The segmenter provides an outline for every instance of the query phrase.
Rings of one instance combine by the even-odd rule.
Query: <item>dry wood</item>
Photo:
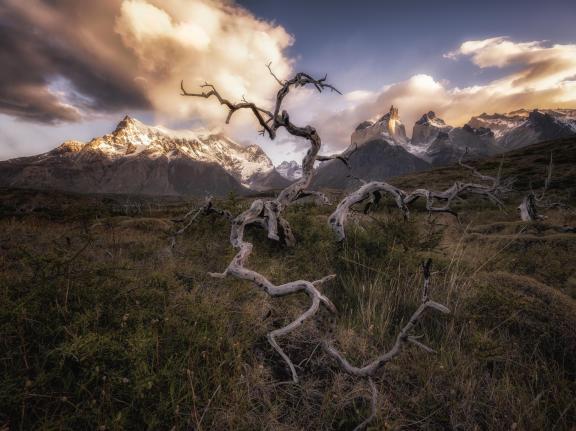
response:
[[[277,338],[287,335],[316,314],[322,305],[332,312],[336,312],[335,305],[319,291],[323,285],[333,279],[336,275],[329,275],[315,281],[298,280],[277,285],[261,274],[246,267],[254,245],[244,239],[246,227],[255,223],[266,229],[268,237],[273,240],[282,240],[288,245],[294,244],[294,237],[288,221],[282,217],[282,210],[294,202],[307,196],[313,196],[325,204],[329,200],[321,193],[308,190],[314,173],[314,162],[337,159],[348,165],[348,159],[353,150],[334,156],[320,156],[321,139],[312,126],[299,127],[292,124],[286,111],[280,108],[291,87],[312,85],[320,92],[325,89],[337,91],[334,87],[326,83],[326,77],[317,80],[304,73],[298,73],[291,80],[281,81],[267,64],[270,73],[281,87],[277,94],[275,106],[269,111],[245,100],[235,104],[222,97],[213,85],[206,83],[201,87],[207,91],[200,93],[188,93],[181,83],[182,95],[207,98],[214,97],[229,110],[226,122],[239,109],[250,109],[262,127],[261,133],[275,139],[278,128],[283,127],[291,134],[309,140],[310,147],[302,162],[303,175],[299,180],[282,190],[276,198],[271,200],[256,199],[248,209],[232,220],[230,243],[237,253],[222,273],[210,273],[211,277],[222,278],[229,276],[251,282],[270,296],[277,297],[303,292],[309,296],[311,303],[308,309],[287,325],[268,333],[268,340],[289,368],[294,382],[298,382],[298,374],[292,361],[277,342]],[[427,310],[434,309],[445,313],[450,312],[447,308],[429,299],[430,261],[423,266],[425,282],[422,303],[402,330],[391,350],[362,368],[352,366],[332,344],[326,340],[322,343],[326,352],[338,361],[344,371],[355,376],[367,378],[371,392],[371,414],[355,430],[363,429],[376,417],[378,390],[371,377],[387,362],[399,353],[403,344],[412,343],[428,351],[433,351],[409,333]],[[330,218],[330,222],[343,239],[345,221],[352,205],[369,200],[374,205],[384,192],[392,195],[400,209],[407,215],[408,211],[405,203],[406,193],[384,182],[366,184],[339,204],[335,213]],[[205,209],[201,208],[188,214],[191,219],[182,231]]]
[[[422,267],[424,283],[421,303],[417,310],[413,313],[408,322],[400,331],[397,336],[395,342],[390,350],[383,353],[367,364],[361,367],[354,366],[338,351],[330,341],[324,339],[323,344],[324,351],[336,361],[343,371],[351,375],[364,378],[368,378],[372,391],[372,405],[376,405],[377,390],[371,379],[387,363],[397,356],[408,343],[415,345],[430,353],[435,351],[419,341],[417,336],[409,335],[413,329],[422,318],[428,310],[435,310],[446,314],[451,313],[449,309],[443,305],[429,299],[430,290],[431,264],[431,258],[421,265]],[[373,407],[371,415],[356,429],[363,429],[375,417],[375,407]]]
[[[364,214],[377,204],[383,195],[387,194],[393,197],[396,204],[405,217],[409,216],[408,206],[421,198],[426,199],[426,208],[429,213],[436,212],[443,212],[458,216],[457,212],[451,207],[453,201],[466,195],[480,195],[484,196],[502,208],[503,204],[499,197],[510,190],[513,179],[501,180],[502,163],[500,166],[496,177],[480,174],[476,169],[464,163],[460,158],[459,165],[472,171],[473,175],[490,184],[481,184],[458,181],[448,188],[442,191],[436,191],[423,188],[416,189],[408,193],[386,182],[367,182],[359,179],[363,184],[360,188],[347,196],[342,200],[329,218],[328,222],[336,237],[337,241],[343,241],[345,237],[345,225],[353,205],[364,204]]]
[[[271,200],[254,200],[250,208],[232,220],[230,239],[231,245],[238,251],[224,272],[209,274],[219,279],[228,276],[250,281],[271,296],[276,297],[304,291],[311,299],[311,306],[291,323],[268,334],[269,342],[290,368],[293,382],[298,382],[298,375],[291,360],[277,343],[276,338],[287,334],[300,326],[317,312],[321,303],[332,312],[337,311],[331,301],[317,290],[319,286],[335,276],[329,276],[313,282],[302,280],[276,285],[261,274],[245,267],[253,248],[252,244],[244,240],[245,227],[251,224],[258,224],[266,229],[268,238],[278,241],[282,239],[288,246],[294,245],[295,239],[289,224],[281,215],[284,208],[301,198],[313,195],[327,203],[327,199],[323,194],[307,190],[313,177],[315,162],[339,158],[347,163],[346,155],[328,156],[320,156],[321,138],[312,126],[299,127],[292,123],[288,113],[280,108],[291,88],[312,85],[320,92],[326,89],[340,93],[336,88],[326,82],[326,77],[317,80],[304,73],[298,73],[291,79],[283,81],[276,76],[268,63],[270,73],[280,86],[276,96],[276,101],[272,110],[263,109],[244,99],[239,103],[233,103],[223,97],[213,85],[206,83],[202,86],[203,93],[188,93],[181,82],[182,95],[207,98],[214,97],[229,110],[226,122],[229,122],[233,114],[240,109],[250,109],[262,128],[261,134],[267,134],[271,139],[275,139],[277,130],[283,126],[291,135],[305,138],[309,141],[310,147],[302,162],[303,175],[300,179],[282,190],[276,198]]]

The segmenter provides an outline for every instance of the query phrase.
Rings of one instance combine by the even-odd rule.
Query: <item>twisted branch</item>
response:
[[[468,194],[483,195],[502,208],[504,203],[497,197],[510,191],[512,179],[501,180],[502,162],[500,166],[496,177],[480,174],[476,169],[463,163],[461,158],[459,164],[463,167],[471,170],[474,176],[492,184],[467,183],[458,181],[444,191],[437,191],[420,188],[408,193],[386,182],[366,182],[359,178],[356,178],[364,184],[360,188],[343,199],[329,218],[328,222],[336,237],[339,242],[345,240],[345,226],[351,207],[356,204],[364,203],[364,213],[368,213],[380,200],[383,194],[388,194],[392,196],[406,219],[409,215],[408,206],[413,203],[421,197],[426,200],[426,209],[429,213],[438,212],[448,213],[458,217],[457,212],[450,207],[454,200]],[[443,202],[443,205],[438,205],[438,202]]]
[[[397,356],[408,343],[415,345],[430,353],[435,351],[417,340],[420,337],[409,335],[412,330],[428,310],[435,310],[446,314],[451,313],[449,309],[443,305],[433,301],[429,298],[430,278],[431,274],[430,270],[432,261],[429,258],[422,266],[424,281],[421,304],[411,317],[408,322],[400,331],[397,336],[394,344],[390,350],[380,355],[371,362],[361,367],[354,366],[335,348],[331,342],[324,340],[322,344],[325,352],[334,359],[345,372],[356,377],[368,378],[373,393],[372,400],[372,405],[376,405],[377,390],[371,379],[387,363]],[[375,407],[372,407],[372,415],[355,429],[363,429],[375,416]]]
[[[228,276],[250,281],[271,296],[278,297],[300,292],[306,293],[311,298],[311,306],[292,322],[282,328],[271,331],[268,335],[269,342],[290,368],[293,382],[298,382],[298,376],[294,364],[278,344],[276,339],[289,333],[300,326],[317,312],[321,304],[331,311],[336,312],[335,307],[329,299],[320,293],[319,286],[335,277],[328,276],[314,282],[299,280],[279,285],[275,285],[263,275],[244,267],[252,251],[253,245],[243,239],[246,226],[253,224],[261,225],[267,230],[268,238],[277,241],[281,239],[289,246],[294,244],[295,240],[288,221],[282,217],[282,212],[285,207],[306,196],[313,195],[326,202],[327,198],[322,194],[307,190],[312,179],[316,160],[326,160],[330,158],[317,155],[321,146],[321,140],[316,130],[310,126],[299,127],[292,123],[288,113],[280,107],[291,88],[312,85],[320,92],[326,89],[340,93],[336,88],[326,82],[327,77],[316,79],[305,73],[298,73],[291,79],[282,82],[273,72],[269,63],[267,68],[280,87],[277,93],[275,105],[271,111],[263,109],[244,99],[239,103],[233,103],[222,97],[212,84],[205,83],[202,88],[208,90],[200,93],[188,93],[181,82],[182,96],[209,98],[214,97],[228,109],[227,123],[235,112],[241,109],[250,109],[262,128],[261,134],[267,134],[273,141],[279,128],[284,127],[291,135],[306,138],[310,143],[310,147],[302,162],[303,175],[299,180],[287,187],[273,200],[255,200],[248,209],[232,220],[230,239],[231,245],[238,251],[226,269],[221,273],[210,273],[212,277],[221,278]]]
[[[273,284],[266,277],[255,271],[245,268],[246,263],[253,249],[253,245],[244,240],[245,227],[261,219],[264,204],[261,200],[257,200],[252,203],[251,207],[233,220],[230,238],[231,245],[238,251],[223,273],[209,273],[212,277],[221,278],[228,276],[250,281],[272,297],[283,296],[303,291],[309,296],[312,302],[309,308],[296,319],[287,325],[268,334],[268,339],[270,343],[290,368],[293,382],[298,383],[298,376],[291,360],[277,343],[276,338],[287,334],[300,326],[317,312],[321,304],[335,314],[336,309],[332,302],[319,292],[319,287],[335,277],[335,275],[327,276],[319,280],[312,282],[300,280],[278,285]]]
[[[282,82],[272,71],[270,62],[267,67],[273,77],[281,87],[277,92],[275,105],[271,111],[259,107],[252,103],[245,100],[236,104],[223,97],[212,84],[206,83],[200,87],[207,90],[200,93],[190,93],[185,90],[183,80],[181,84],[181,95],[195,97],[209,98],[214,97],[223,105],[227,107],[229,112],[226,120],[227,124],[235,112],[241,109],[250,109],[262,128],[261,134],[267,133],[271,140],[275,139],[278,128],[284,127],[291,135],[306,138],[310,143],[310,148],[304,158],[302,164],[303,176],[280,192],[276,199],[264,202],[264,212],[261,216],[265,221],[270,239],[277,240],[283,237],[287,245],[292,245],[295,241],[287,221],[281,217],[283,209],[295,201],[312,193],[306,191],[312,180],[314,169],[314,163],[318,160],[322,161],[338,158],[347,164],[347,155],[323,156],[318,155],[321,145],[321,140],[316,130],[310,126],[298,127],[291,122],[289,115],[285,110],[281,110],[282,103],[292,87],[296,88],[312,85],[320,92],[326,89],[340,93],[336,88],[326,82],[327,76],[316,79],[305,73],[298,73],[291,79]]]

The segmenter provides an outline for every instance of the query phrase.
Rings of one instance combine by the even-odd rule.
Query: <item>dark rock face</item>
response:
[[[141,194],[146,195],[179,195],[202,196],[209,193],[221,197],[232,191],[242,194],[248,191],[232,176],[217,164],[183,159],[170,160],[165,157],[150,159],[143,157],[129,159],[77,161],[74,157],[63,157],[39,159],[39,155],[10,161],[0,162],[0,185],[4,186],[47,190],[51,189],[83,193]]]
[[[292,182],[302,177],[302,168],[298,162],[293,160],[289,162],[288,161],[284,161],[276,167],[276,171],[283,177],[288,180]]]
[[[355,130],[358,131],[365,129],[372,126],[374,123],[370,121],[364,121],[357,126]]]
[[[458,160],[464,152],[457,150],[457,147],[452,144],[448,133],[440,132],[436,138],[426,151],[426,155],[434,166],[442,166],[451,164],[454,160]]]
[[[454,128],[447,133],[441,131],[426,151],[425,156],[433,166],[441,166],[457,162],[467,151],[467,158],[480,158],[496,154],[501,151],[495,140],[494,134],[490,129],[482,128],[474,128],[467,124],[460,128]]]
[[[506,150],[510,150],[520,148],[535,143],[551,140],[566,138],[576,135],[576,121],[565,121],[560,117],[552,115],[549,113],[535,110],[530,112],[526,121],[502,136],[499,141],[500,146]]]
[[[415,147],[423,148],[423,149],[428,147],[433,143],[440,133],[447,133],[453,128],[448,125],[441,119],[437,117],[433,111],[430,111],[424,115],[414,124],[411,143]]]
[[[275,169],[271,170],[271,171],[263,173],[258,173],[253,175],[252,180],[251,189],[257,191],[272,190],[283,189],[292,183],[293,181],[288,179],[283,176]]]
[[[426,162],[406,151],[403,147],[389,143],[381,138],[364,143],[349,157],[350,170],[339,160],[332,160],[323,164],[318,168],[312,183],[313,188],[332,188],[341,189],[360,186],[358,181],[348,176],[351,174],[367,181],[382,181],[395,176],[428,169],[430,165]]]

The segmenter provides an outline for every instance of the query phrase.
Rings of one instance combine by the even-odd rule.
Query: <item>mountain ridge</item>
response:
[[[290,183],[276,172],[270,159],[258,145],[242,146],[221,133],[203,130],[193,131],[176,131],[160,126],[149,126],[127,115],[118,124],[113,132],[93,139],[86,143],[75,140],[66,141],[54,149],[43,154],[0,162],[0,184],[5,185],[39,188],[49,188],[85,192],[99,191],[109,193],[133,193],[175,195],[184,194],[224,194],[232,191],[244,194],[264,188],[282,187]]]

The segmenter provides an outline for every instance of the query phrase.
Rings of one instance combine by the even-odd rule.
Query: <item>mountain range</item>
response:
[[[302,169],[296,161],[286,161],[275,167],[270,159],[258,145],[241,145],[222,133],[204,130],[172,130],[159,126],[148,126],[127,115],[111,133],[87,142],[67,141],[51,151],[35,156],[18,158],[0,162],[0,186],[37,189],[52,189],[88,193],[118,193],[152,195],[225,195],[231,192],[242,194],[272,189],[281,189],[302,176]],[[453,163],[465,154],[467,158],[483,158],[532,144],[576,135],[576,109],[561,109],[519,110],[503,114],[480,114],[461,127],[452,127],[431,111],[424,114],[413,126],[411,138],[407,134],[397,107],[392,106],[387,114],[361,122],[351,134],[349,147],[342,153],[349,155],[350,169],[338,159],[322,163],[318,167],[312,185],[316,188],[348,188],[358,184],[358,180],[384,180],[391,177]]]
[[[347,188],[358,184],[358,178],[368,181],[373,180],[384,180],[391,177],[451,164],[457,162],[464,154],[467,159],[480,159],[540,142],[569,137],[576,135],[576,110],[565,109],[551,110],[520,110],[504,114],[483,114],[473,117],[463,127],[454,127],[448,124],[431,111],[424,114],[413,126],[411,139],[407,137],[405,128],[400,119],[398,108],[392,106],[388,113],[375,119],[361,122],[352,133],[350,145],[343,154],[349,154],[350,170],[337,159],[320,165],[312,184],[317,188]]]
[[[285,187],[289,182],[276,171],[270,159],[258,145],[243,146],[222,134],[202,130],[196,131],[175,131],[160,127],[148,126],[133,118],[126,116],[111,134],[96,138],[87,143],[76,141],[68,141],[51,151],[43,154],[0,162],[0,185],[25,188],[50,189],[90,193],[121,193],[153,195],[202,195],[207,194],[224,195],[231,191],[242,194],[255,190]]]

